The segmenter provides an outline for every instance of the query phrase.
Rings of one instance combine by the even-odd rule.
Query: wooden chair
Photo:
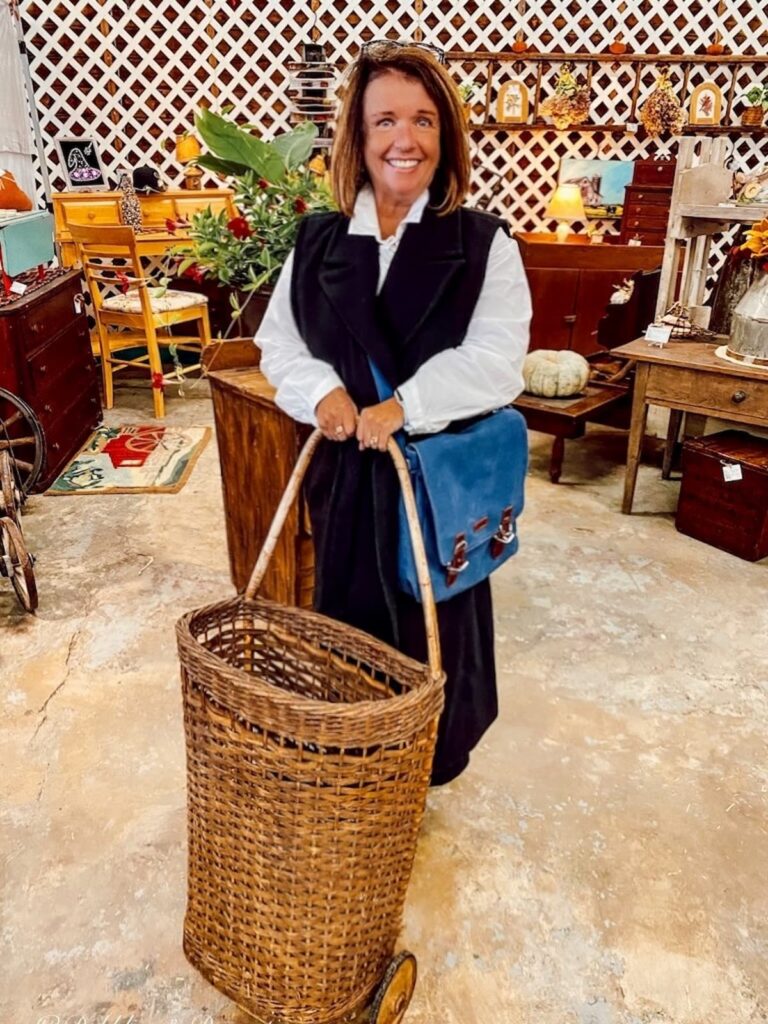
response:
[[[136,238],[133,228],[124,226],[91,226],[71,224],[70,230],[91,296],[98,335],[104,388],[105,408],[113,407],[113,373],[128,366],[148,368],[150,372],[155,418],[164,417],[164,385],[199,368],[200,363],[175,369],[172,373],[164,374],[160,356],[158,332],[179,323],[197,322],[197,335],[167,337],[178,350],[200,350],[211,343],[211,338],[206,297],[193,293],[156,289],[145,276],[136,249]],[[146,348],[146,354],[133,357],[119,354],[135,348]]]

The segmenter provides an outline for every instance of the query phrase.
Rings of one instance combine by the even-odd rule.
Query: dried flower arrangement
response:
[[[676,136],[681,132],[684,121],[684,115],[680,104],[672,91],[672,85],[666,72],[662,72],[657,79],[655,88],[642,107],[640,113],[640,120],[648,133],[652,138],[666,131]]]
[[[558,129],[567,129],[570,125],[581,124],[589,117],[590,93],[586,86],[580,85],[573,73],[573,65],[567,61],[561,66],[554,94],[543,101],[540,107],[540,113],[545,117],[550,119]]]

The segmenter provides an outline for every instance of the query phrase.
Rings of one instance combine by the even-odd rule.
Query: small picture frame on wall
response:
[[[102,163],[98,140],[91,137],[58,136],[55,140],[56,147],[62,165],[67,190],[73,191],[82,190],[108,190],[109,183]]]
[[[527,87],[521,79],[509,79],[500,86],[497,100],[496,115],[496,121],[509,124],[518,123],[527,123],[529,112],[529,96]]]
[[[718,85],[712,81],[703,81],[692,91],[689,110],[689,125],[720,125],[722,113],[722,94]]]

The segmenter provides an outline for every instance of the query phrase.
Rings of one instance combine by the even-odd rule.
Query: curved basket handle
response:
[[[429,669],[434,679],[438,679],[442,673],[436,609],[431,581],[408,468],[402,453],[396,442],[390,437],[387,449],[394,462],[403,495],[410,536],[413,547],[424,615]],[[308,466],[323,435],[317,428],[304,444],[273,519],[245,591],[245,598],[248,602],[255,597],[262,583],[287,516],[297,496]]]

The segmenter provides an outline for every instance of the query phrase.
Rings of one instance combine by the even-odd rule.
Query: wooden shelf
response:
[[[570,126],[564,129],[558,129],[554,125],[542,122],[525,123],[482,122],[478,123],[470,121],[468,125],[470,130],[480,131],[535,132],[541,131],[588,132],[602,131],[615,134],[622,133],[631,133],[643,138],[648,136],[640,123],[635,130],[630,129],[627,123],[608,123],[604,124],[586,123]],[[768,126],[754,127],[735,125],[717,125],[713,126],[695,125],[685,125],[681,134],[730,135],[741,135],[748,134],[761,136],[768,135]],[[665,132],[664,138],[668,137]]]
[[[678,208],[678,213],[681,218],[698,219],[723,223],[752,223],[768,217],[768,206],[764,205],[723,206],[717,205],[680,204]]]
[[[768,65],[768,56],[727,54],[716,56],[701,54],[649,54],[627,53],[622,54],[578,52],[573,53],[559,52],[544,53],[536,51],[527,51],[523,53],[515,53],[511,51],[455,51],[446,51],[446,59],[452,61],[475,60],[486,60],[498,62],[538,62],[547,61],[555,63],[563,61],[609,63],[686,64],[743,64]]]

